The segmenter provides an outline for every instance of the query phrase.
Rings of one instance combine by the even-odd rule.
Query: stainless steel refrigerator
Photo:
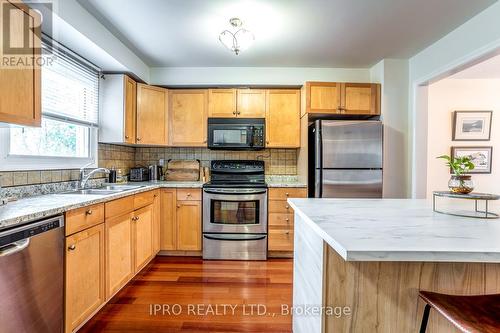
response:
[[[381,122],[369,120],[363,121],[337,120],[317,120],[309,126],[309,196],[320,198],[382,198],[383,154],[383,127]]]

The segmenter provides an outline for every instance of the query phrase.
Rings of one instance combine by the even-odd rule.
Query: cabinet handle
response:
[[[237,112],[236,114],[239,115],[242,113],[238,111]]]
[[[291,207],[288,205],[286,205],[285,208],[288,209]]]
[[[191,196],[191,193],[187,193],[186,196],[189,197]]]
[[[180,208],[182,206],[179,204],[178,203],[177,208]]]
[[[92,215],[93,211],[90,209],[86,211],[85,214],[88,215]]]
[[[68,247],[69,252],[70,251],[74,251],[76,249],[76,245],[72,244],[69,246]]]
[[[129,136],[127,135],[125,135],[125,139],[129,139]]]
[[[266,144],[269,144],[269,141],[266,141]]]
[[[134,221],[134,222],[138,220],[140,218],[136,217],[132,217],[132,221]]]
[[[156,198],[157,196],[157,194],[154,194],[153,197]]]
[[[137,137],[136,140],[137,141],[141,141],[141,138]]]
[[[285,218],[285,221],[288,222],[290,221],[289,218]]]
[[[237,115],[237,112],[235,111],[233,111],[233,115]]]
[[[289,194],[289,193],[285,193],[285,194],[288,198]]]

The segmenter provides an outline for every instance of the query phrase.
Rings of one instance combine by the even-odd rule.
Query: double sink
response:
[[[63,192],[60,194],[77,195],[109,195],[137,189],[145,186],[143,185],[106,185],[98,188],[86,189],[80,189],[71,191]]]

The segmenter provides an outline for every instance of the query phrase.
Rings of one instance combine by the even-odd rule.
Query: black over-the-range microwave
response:
[[[265,119],[261,118],[208,118],[208,148],[211,149],[238,150],[260,150],[265,148]]]

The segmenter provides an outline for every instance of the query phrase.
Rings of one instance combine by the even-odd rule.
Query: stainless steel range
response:
[[[203,259],[256,260],[267,260],[267,187],[264,176],[264,161],[215,160],[211,162],[211,181],[203,185]]]

